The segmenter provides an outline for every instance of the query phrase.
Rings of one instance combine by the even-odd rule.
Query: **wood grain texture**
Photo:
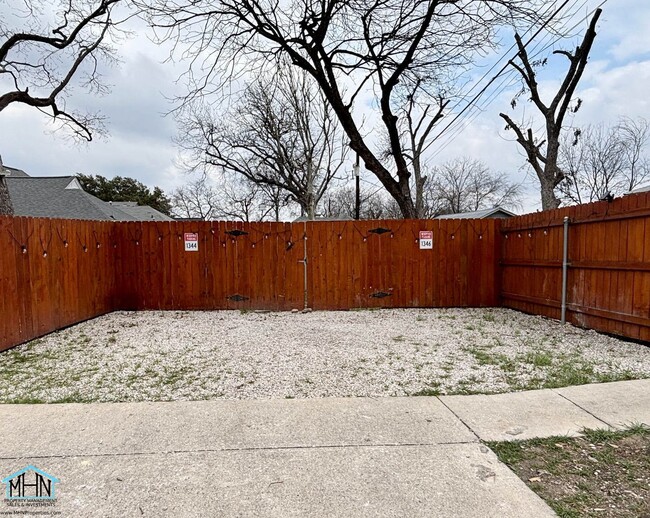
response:
[[[567,320],[580,326],[629,338],[648,341],[650,334],[650,192],[617,198],[612,202],[598,202],[532,214],[503,221],[502,226],[503,241],[501,259],[502,275],[501,296],[503,306],[559,319],[561,307],[563,217],[569,217],[569,263],[567,289]]]
[[[568,291],[568,320],[578,325],[635,339],[650,341],[650,194],[644,193],[615,200],[559,209],[502,220],[396,220],[289,223],[195,222],[100,222],[0,217],[0,351],[81,321],[116,310],[181,310],[256,309],[279,310],[302,309],[306,305],[314,309],[342,310],[355,308],[504,306],[553,318],[560,318],[563,217],[570,217]],[[419,231],[433,231],[433,250],[419,249]],[[184,233],[198,233],[198,252],[185,252]]]

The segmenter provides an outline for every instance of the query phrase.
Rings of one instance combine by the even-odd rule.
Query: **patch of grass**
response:
[[[47,402],[40,398],[35,397],[31,396],[26,396],[24,397],[20,397],[12,399],[9,399],[3,402],[7,404],[42,404]]]
[[[496,355],[479,348],[467,348],[466,350],[474,357],[479,365],[497,365],[499,362]]]
[[[536,367],[548,367],[552,365],[552,356],[548,351],[540,350],[541,351],[536,351],[526,354],[523,360],[527,363],[531,364]]]
[[[487,322],[493,323],[496,321],[495,317],[493,313],[488,311],[489,312],[485,312],[482,316],[482,319]]]
[[[583,430],[583,436],[578,438],[556,437],[519,441],[487,443],[501,461],[508,465],[516,474],[547,502],[561,518],[579,518],[595,516],[609,518],[650,516],[650,428],[637,424],[622,431],[615,431],[603,429]]]
[[[74,392],[61,398],[55,399],[50,402],[56,404],[75,403],[86,403],[90,401],[82,397],[78,392]]]
[[[433,396],[437,396],[441,395],[441,391],[437,388],[429,387],[407,394],[410,396],[414,397]]]

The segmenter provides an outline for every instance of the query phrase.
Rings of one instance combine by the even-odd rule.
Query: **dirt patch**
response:
[[[592,517],[615,518],[631,518],[650,517],[650,428],[638,426],[622,432],[612,432],[600,430],[587,430],[584,437],[570,439],[563,437],[504,443],[494,443],[488,444],[506,464],[533,490],[539,495],[563,518]]]

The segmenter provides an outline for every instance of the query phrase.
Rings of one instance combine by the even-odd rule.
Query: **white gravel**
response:
[[[230,399],[347,396],[395,396],[421,394],[490,393],[610,380],[650,377],[650,348],[542,318],[503,309],[398,309],[373,311],[290,313],[268,313],[229,311],[207,312],[116,312],[70,328],[0,354],[0,402],[136,401],[226,398]]]

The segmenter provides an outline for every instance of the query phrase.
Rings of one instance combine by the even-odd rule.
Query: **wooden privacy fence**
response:
[[[0,350],[86,319],[115,310],[120,287],[117,282],[114,249],[119,244],[116,240],[116,225],[111,222],[97,222],[0,217]]]
[[[357,307],[491,306],[496,304],[498,290],[496,272],[498,223],[494,221],[402,220],[288,223],[178,222],[138,222],[118,224],[115,232],[121,245],[116,251],[117,276],[120,288],[117,305],[123,309],[260,309],[285,310],[307,307],[315,309],[347,309]],[[433,249],[422,250],[418,247],[420,230],[433,231]],[[198,234],[198,252],[186,252],[184,246],[185,233]]]
[[[650,192],[622,197],[611,202],[598,202],[531,214],[504,221],[502,226],[503,246],[501,257],[502,274],[501,295],[503,306],[560,319],[561,306],[564,218],[568,216],[568,265],[566,301],[567,320],[580,326],[644,341],[650,341]]]
[[[308,306],[315,309],[346,309],[358,307],[415,307],[492,306],[498,305],[498,280],[499,222],[495,220],[403,220],[279,223],[189,222],[92,222],[0,217],[0,278],[2,289],[0,300],[0,350],[85,319],[115,310],[180,309],[259,309],[286,310]],[[432,249],[419,249],[419,231],[433,232]],[[198,235],[198,251],[185,251],[185,237],[186,233]]]
[[[452,307],[503,306],[558,319],[561,311],[563,218],[570,217],[567,304],[568,320],[579,325],[636,339],[650,340],[650,193],[614,200],[528,215],[505,220],[398,220],[285,223],[182,222],[97,222],[0,217],[0,351],[74,323],[115,310],[180,309],[259,309],[286,310],[308,306],[314,309],[346,309],[358,307]],[[432,232],[432,249],[420,249],[419,231]],[[197,234],[198,251],[185,251],[185,234]]]

